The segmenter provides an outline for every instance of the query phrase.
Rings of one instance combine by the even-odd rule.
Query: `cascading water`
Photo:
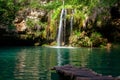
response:
[[[70,24],[71,32],[72,35],[73,25],[73,18],[74,20],[73,13],[74,15],[74,10],[72,10],[72,15],[70,20]]]
[[[58,47],[61,46],[61,42],[63,42],[64,41],[65,43],[65,33],[66,29],[65,31],[66,25],[66,19],[67,11],[68,10],[64,9],[64,6],[61,12],[60,18],[59,27],[57,39],[57,45]],[[64,5],[64,0],[63,1],[63,7]],[[63,31],[64,31],[64,32],[63,33]]]
[[[61,33],[64,33],[62,31],[63,21],[64,9],[64,7],[61,12],[60,19],[59,28],[57,40],[57,46],[60,46],[61,44]]]
[[[63,28],[64,26],[63,31],[64,31],[63,34],[63,41],[65,46],[66,34],[66,20],[67,10],[65,8],[64,19],[64,24]]]

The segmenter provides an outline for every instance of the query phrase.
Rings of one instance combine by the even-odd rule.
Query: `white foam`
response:
[[[44,47],[55,48],[76,48],[76,47],[64,46],[46,46]]]

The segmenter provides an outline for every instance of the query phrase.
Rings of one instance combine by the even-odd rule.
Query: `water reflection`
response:
[[[85,67],[87,65],[88,61],[88,55],[91,53],[92,49],[88,48],[79,48],[77,49],[70,49],[70,64],[81,67]]]
[[[120,48],[112,49],[108,52],[106,49],[102,49],[80,48],[61,48],[35,47],[13,47],[15,48],[5,49],[0,49],[0,80],[10,80],[8,79],[15,80],[13,79],[18,80],[57,80],[57,74],[53,71],[49,70],[54,66],[59,66],[67,64],[71,64],[75,66],[82,67],[86,67],[90,68],[99,73],[101,73],[104,75],[108,75],[119,76],[120,74],[120,63],[119,65],[120,59]]]
[[[89,60],[87,65],[90,69],[91,68],[97,72],[102,74],[105,75],[119,76],[120,74],[120,63],[119,65],[120,57],[120,50],[116,49],[112,49],[112,50],[108,52],[106,49],[93,49],[92,54],[89,54],[88,60]]]
[[[69,61],[69,55],[70,51],[65,49],[58,48],[57,51],[57,65],[60,66],[67,64],[71,63]]]
[[[53,57],[51,53],[50,55],[51,51],[50,53],[49,49],[47,50],[43,48],[32,48],[28,49],[23,49],[17,53],[18,55],[16,57],[16,66],[14,71],[15,79],[22,80],[51,80],[51,75],[50,68],[52,68],[52,62],[53,64],[52,60],[53,62],[52,58],[53,60],[52,56]]]
[[[57,49],[57,55],[58,53],[57,58],[58,66],[61,66],[62,64],[62,56],[60,50],[61,49]]]
[[[18,55],[16,57],[16,65],[14,73],[15,77],[15,79],[19,79],[20,80],[20,79],[25,80],[39,80],[39,54],[36,54],[35,51],[34,54],[32,54],[30,53],[34,51],[28,50],[30,51],[26,50],[28,49],[23,49],[17,53]]]

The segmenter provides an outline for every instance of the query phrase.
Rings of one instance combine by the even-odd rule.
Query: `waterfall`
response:
[[[66,34],[66,20],[67,10],[65,8],[64,19],[64,24],[63,28],[64,26],[63,31],[64,31],[63,34],[63,41],[65,46]]]
[[[57,46],[60,46],[61,44],[61,33],[64,33],[62,31],[63,21],[64,9],[62,9],[60,17],[59,27],[57,40]]]
[[[74,10],[72,10],[72,15],[70,20],[70,24],[71,32],[72,35],[73,25],[73,18],[74,20],[73,13],[74,15]]]
[[[57,46],[61,46],[61,43],[64,42],[65,44],[65,40],[66,32],[65,34],[66,30],[66,19],[67,11],[68,10],[64,9],[64,7],[63,8],[61,11],[60,19],[59,26],[58,34],[57,39]],[[64,6],[64,5],[64,0],[63,1],[63,6]]]

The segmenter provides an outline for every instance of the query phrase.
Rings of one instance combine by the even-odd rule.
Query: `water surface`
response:
[[[105,75],[120,76],[120,48],[118,47],[114,48],[110,50],[105,49],[93,48],[95,49],[87,48],[63,48],[45,47],[1,47],[0,50],[0,80],[58,80],[58,77],[55,71],[51,71],[50,69],[55,66],[59,66],[67,64],[71,64],[78,67],[86,67],[90,68],[99,73]]]

